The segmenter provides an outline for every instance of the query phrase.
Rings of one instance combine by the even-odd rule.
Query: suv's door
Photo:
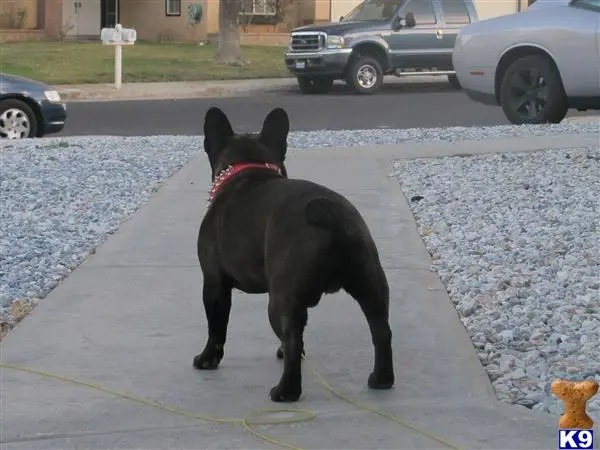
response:
[[[437,15],[431,0],[411,0],[396,13],[401,17],[405,17],[410,12],[414,14],[416,25],[412,28],[402,28],[396,31],[392,30],[388,41],[390,48],[390,54],[395,69],[428,69],[434,67],[438,67],[441,61],[439,56],[443,53],[442,38],[437,32],[441,29],[441,19]]]
[[[477,21],[476,13],[474,9],[471,15],[464,0],[439,0],[441,6],[443,26],[441,30],[442,35],[441,44],[443,51],[441,70],[452,70],[452,54],[456,39],[460,29],[473,21]]]

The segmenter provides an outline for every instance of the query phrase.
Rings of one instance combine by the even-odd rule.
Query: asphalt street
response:
[[[68,120],[62,136],[88,135],[114,135],[131,136],[154,135],[201,135],[204,113],[212,105],[218,105],[228,114],[236,131],[241,132],[257,131],[267,113],[274,107],[283,107],[289,113],[292,131],[391,128],[424,128],[458,126],[484,126],[509,124],[499,107],[481,105],[468,99],[464,93],[450,88],[446,82],[436,83],[396,83],[385,86],[378,94],[371,96],[358,96],[351,93],[343,85],[337,86],[331,94],[312,96],[302,95],[295,90],[276,94],[265,94],[253,96],[175,100],[153,100],[74,102],[68,104]],[[569,116],[591,114],[572,112]]]

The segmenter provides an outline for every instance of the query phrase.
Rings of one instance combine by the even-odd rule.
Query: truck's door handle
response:
[[[438,29],[437,31],[436,29],[436,35],[437,39],[442,39],[444,34],[443,30]]]

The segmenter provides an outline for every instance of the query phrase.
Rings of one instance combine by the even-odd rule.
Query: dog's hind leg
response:
[[[195,357],[193,363],[194,367],[201,370],[213,370],[217,368],[224,355],[224,350],[231,307],[232,288],[221,279],[219,278],[212,279],[205,276],[203,287],[203,301],[208,324],[208,339],[203,352]]]
[[[281,320],[282,312],[277,310],[277,306],[274,302],[270,301],[268,307],[268,315],[270,324],[273,331],[279,340],[280,344],[276,351],[276,357],[280,360],[284,358],[283,333]],[[303,348],[300,355],[305,356],[305,352]]]
[[[306,306],[298,306],[290,307],[285,299],[277,298],[271,294],[269,302],[269,318],[274,331],[280,338],[282,342],[282,354],[284,361],[283,373],[278,384],[270,390],[270,399],[275,402],[294,402],[298,400],[302,392],[301,362],[303,350],[303,337],[304,329],[307,323],[308,312]]]
[[[278,306],[275,300],[271,297],[268,304],[268,314],[269,322],[274,333],[277,337],[281,343],[276,352],[276,357],[279,359],[283,359],[283,335],[281,318],[282,314],[282,311],[278,310]]]
[[[374,368],[368,379],[368,386],[373,389],[390,389],[394,383],[393,355],[391,343],[392,333],[389,324],[389,288],[383,268],[378,264],[365,264],[359,272],[350,276],[344,284],[344,288],[359,304],[367,320],[370,330],[375,353]]]

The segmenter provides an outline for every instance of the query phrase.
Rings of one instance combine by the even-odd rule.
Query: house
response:
[[[10,28],[14,39],[18,39],[19,33],[27,37],[99,39],[101,27],[113,27],[118,21],[125,27],[136,28],[138,39],[156,41],[197,42],[209,39],[218,33],[219,0],[0,0],[0,34],[0,39]],[[240,17],[243,44],[250,43],[277,45],[286,45],[288,41],[288,30],[300,25],[323,22],[336,21],[361,2],[361,0],[242,0],[242,10]],[[474,0],[481,19],[511,13],[526,8],[529,0]],[[2,41],[11,40],[5,37]]]
[[[21,40],[40,39],[44,37],[45,11],[47,0],[0,0],[0,42],[5,42],[15,40]]]

